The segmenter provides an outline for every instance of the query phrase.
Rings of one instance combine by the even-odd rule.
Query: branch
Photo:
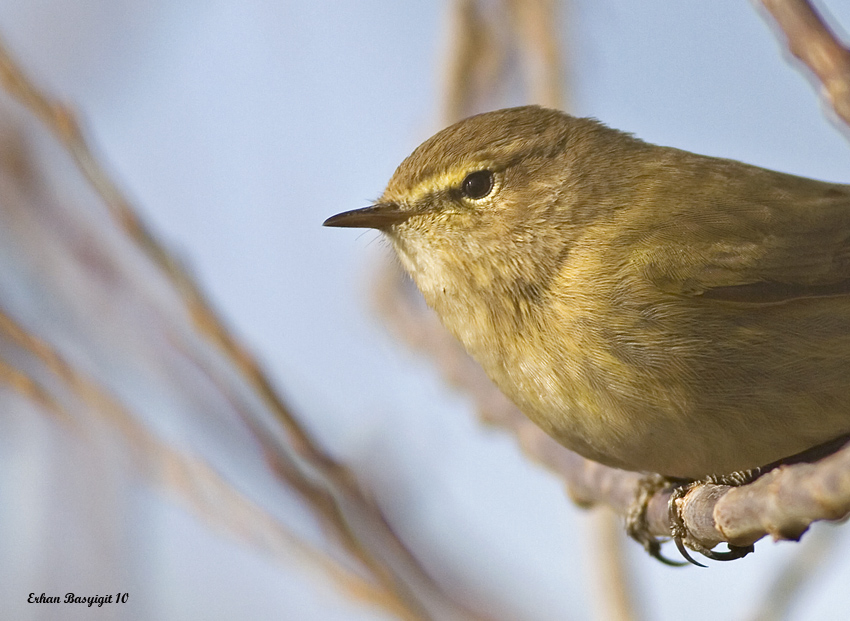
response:
[[[446,54],[442,110],[443,125],[448,125],[468,116],[492,108],[505,94],[506,86],[518,81],[523,84],[528,102],[556,108],[564,108],[566,88],[564,84],[562,55],[560,43],[559,12],[567,2],[551,0],[503,0],[504,10],[494,12],[492,3],[481,0],[456,0],[452,3],[449,28],[450,37]],[[518,52],[522,63],[511,62]]]
[[[850,51],[840,42],[808,0],[761,0],[762,6],[770,13],[779,29],[784,33],[789,51],[807,67],[821,83],[823,95],[846,125],[850,125]]]
[[[516,24],[517,36],[520,49],[525,61],[525,73],[527,77],[530,101],[548,107],[560,109],[569,109],[565,102],[568,93],[564,86],[563,74],[564,58],[560,43],[562,36],[559,27],[559,12],[569,3],[552,0],[506,0],[508,10],[507,14],[513,16],[512,22]]]
[[[606,621],[638,621],[644,618],[638,601],[634,575],[630,568],[625,548],[626,538],[623,531],[621,522],[613,512],[604,507],[599,507],[596,511],[591,525],[594,545],[591,554],[593,561],[592,582],[596,596],[592,597],[597,619]]]
[[[146,227],[93,154],[71,109],[39,91],[0,42],[0,82],[8,93],[43,125],[62,145],[108,209],[114,220],[91,222],[88,202],[76,210],[65,197],[59,204],[39,188],[26,184],[5,161],[0,161],[0,216],[7,229],[4,233],[4,272],[0,290],[0,340],[16,344],[0,349],[0,382],[31,404],[30,411],[70,422],[88,440],[96,443],[103,428],[117,447],[108,452],[128,457],[138,472],[189,504],[213,524],[272,553],[292,547],[302,552],[350,593],[403,618],[470,618],[476,616],[444,591],[397,536],[370,494],[357,483],[354,473],[330,457],[304,429],[252,355],[228,331],[195,282]],[[116,389],[108,370],[99,375],[82,372],[62,349],[71,343],[86,352],[85,361],[103,354],[97,347],[107,347],[106,357],[118,367],[156,369],[155,377],[177,395],[169,426],[221,426],[237,435],[227,450],[261,449],[273,497],[249,499],[226,474],[228,465],[193,453],[199,446],[175,448],[151,431],[151,412],[131,410],[109,394]],[[268,507],[275,499],[295,491],[328,538],[317,547],[300,540]],[[27,294],[49,299],[52,312],[59,308],[60,321],[50,313],[25,315]],[[139,383],[125,390],[135,394],[163,387],[146,385],[151,377],[124,373],[122,379]],[[117,338],[147,339],[142,353]],[[210,415],[201,422],[190,419],[197,411]],[[109,343],[99,342],[108,329]]]

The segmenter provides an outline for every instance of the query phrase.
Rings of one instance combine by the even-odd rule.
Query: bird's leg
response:
[[[648,506],[651,499],[657,492],[675,485],[674,480],[657,474],[646,474],[639,480],[636,490],[636,495],[630,506],[626,515],[626,529],[629,536],[643,546],[649,554],[661,562],[671,566],[682,566],[686,563],[669,559],[661,554],[661,546],[663,539],[654,536],[650,532],[647,516]]]
[[[671,493],[668,509],[671,526],[671,536],[683,558],[688,562],[701,567],[706,567],[694,559],[688,551],[688,547],[713,560],[724,561],[739,559],[754,551],[754,546],[737,546],[727,543],[729,550],[725,552],[716,552],[690,539],[678,501],[686,495],[693,487],[705,483],[720,485],[739,486],[749,483],[761,474],[761,468],[718,476],[712,476],[696,481],[688,481],[670,478],[655,474],[645,475],[638,484],[635,498],[628,510],[626,518],[626,526],[629,536],[639,542],[653,557],[666,564],[673,566],[682,566],[687,563],[672,560],[662,555],[660,549],[664,539],[656,537],[649,532],[647,513],[649,501],[659,490],[670,489]]]
[[[689,562],[700,567],[706,567],[694,560],[688,551],[688,547],[708,558],[717,561],[727,561],[739,559],[754,551],[754,545],[738,546],[728,543],[728,551],[718,552],[704,546],[690,538],[678,500],[683,497],[694,487],[701,484],[727,485],[735,487],[746,485],[762,474],[762,469],[754,469],[717,476],[710,476],[703,479],[673,486],[668,508],[671,525],[671,536],[681,554]]]
[[[659,490],[670,489],[671,495],[668,506],[671,529],[670,539],[674,541],[681,554],[688,562],[700,566],[705,566],[693,559],[687,547],[712,560],[726,561],[739,559],[754,551],[754,545],[738,546],[727,543],[728,551],[716,552],[690,538],[678,500],[684,497],[694,487],[701,484],[725,485],[735,487],[749,484],[763,474],[779,466],[805,462],[814,462],[839,450],[850,441],[850,433],[835,439],[759,468],[722,475],[712,475],[696,481],[670,478],[655,474],[644,475],[638,484],[635,497],[626,515],[626,526],[628,535],[639,542],[652,556],[668,565],[680,566],[686,563],[669,560],[660,553],[661,543],[667,538],[658,538],[650,533],[647,518],[648,503]]]

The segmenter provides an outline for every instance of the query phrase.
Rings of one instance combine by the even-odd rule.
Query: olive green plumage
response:
[[[568,448],[611,466],[692,479],[762,466],[850,432],[850,188],[650,144],[591,120],[531,106],[481,114],[445,129],[421,145],[398,168],[377,205],[330,218],[327,225],[376,227],[385,233],[430,306],[506,395],[532,420]]]

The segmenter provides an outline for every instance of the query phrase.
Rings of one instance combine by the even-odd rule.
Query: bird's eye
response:
[[[480,170],[468,174],[461,183],[461,191],[464,196],[471,199],[480,199],[485,197],[492,191],[494,184],[493,173],[487,170]]]

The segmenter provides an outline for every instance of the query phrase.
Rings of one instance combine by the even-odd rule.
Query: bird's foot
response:
[[[679,500],[685,497],[692,488],[700,484],[709,483],[720,485],[740,486],[751,482],[761,474],[761,470],[752,470],[720,476],[713,476],[697,481],[685,481],[654,474],[645,475],[638,484],[635,498],[628,510],[626,518],[626,529],[630,537],[642,545],[651,556],[668,565],[675,566],[683,566],[687,563],[666,558],[661,552],[661,544],[668,539],[672,539],[680,553],[687,562],[702,567],[706,566],[694,559],[687,548],[693,550],[712,560],[727,561],[741,558],[754,551],[754,546],[737,546],[727,543],[728,552],[717,552],[708,548],[691,537],[686,527]],[[658,538],[650,532],[647,513],[650,500],[659,491],[667,489],[671,492],[668,508],[671,531],[670,537]]]
[[[636,495],[630,506],[626,515],[626,530],[628,535],[643,546],[650,555],[663,563],[672,566],[681,566],[687,564],[680,561],[675,561],[664,556],[661,552],[661,545],[667,539],[657,537],[650,532],[647,513],[650,500],[657,492],[672,487],[676,483],[672,480],[659,474],[647,474],[639,480],[636,490]]]

